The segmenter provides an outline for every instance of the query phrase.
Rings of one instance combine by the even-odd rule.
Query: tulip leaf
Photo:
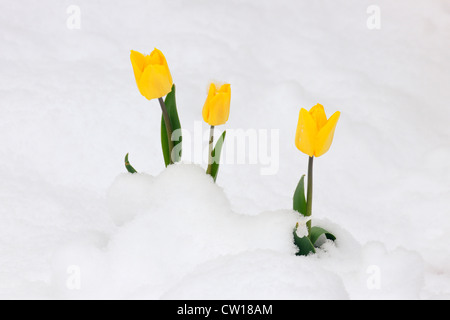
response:
[[[212,162],[211,169],[211,175],[216,182],[218,174],[219,169],[220,161],[222,149],[226,136],[226,131],[224,131],[217,142],[215,147],[212,152],[213,164]]]
[[[311,230],[310,234],[310,238],[311,242],[315,245],[320,236],[324,234],[325,235],[327,239],[334,241],[336,240],[336,237],[332,234],[326,230],[322,228],[318,227],[312,227]]]
[[[165,100],[165,102],[169,115],[171,122],[173,132],[177,131],[178,129],[179,136],[178,134],[179,139],[177,139],[174,143],[174,148],[176,148],[176,146],[180,144],[179,148],[179,152],[175,155],[176,157],[173,162],[179,162],[181,159],[181,146],[182,140],[181,129],[181,125],[177,109],[176,100],[176,90],[175,83],[172,88],[172,90],[167,96]]]
[[[129,162],[129,158],[128,160],[129,154],[126,154],[125,159],[125,166],[128,172],[133,174],[137,172]]]
[[[315,247],[314,246],[310,239],[306,236],[301,238],[297,235],[297,228],[299,227],[295,227],[293,232],[294,240],[295,245],[297,246],[299,250],[296,255],[299,256],[306,256],[310,254],[311,253],[316,253]]]
[[[161,142],[162,150],[165,164],[166,168],[170,163],[170,154],[168,141],[168,137],[166,127],[164,120],[164,117],[162,117],[161,126]]]
[[[305,175],[303,175],[300,180],[294,194],[293,201],[293,209],[295,210],[304,216],[306,216],[306,212],[307,204],[305,196],[305,186],[304,182],[305,178]]]
[[[181,126],[178,114],[176,102],[176,89],[174,84],[172,90],[166,97],[165,101],[165,105],[168,113],[173,132],[177,131],[176,134],[178,138],[177,141],[174,141],[174,151],[173,163],[181,161],[182,145]],[[167,134],[166,125],[164,121],[164,117],[162,117],[161,126],[161,137],[162,149],[165,163],[166,167],[170,164],[170,156],[168,138]]]

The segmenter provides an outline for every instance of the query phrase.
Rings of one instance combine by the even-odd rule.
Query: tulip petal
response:
[[[209,113],[208,122],[210,125],[217,126],[218,124],[218,120],[217,113],[220,112],[220,108],[218,105],[220,99],[216,94],[214,97],[210,99],[209,104]]]
[[[131,50],[130,58],[132,65],[136,81],[138,83],[141,77],[144,70],[145,62],[145,56],[137,51]]]
[[[316,123],[317,127],[317,130],[320,131],[320,129],[324,127],[324,126],[327,122],[327,119],[326,114],[324,108],[321,104],[317,104],[317,105],[312,108],[311,108],[309,112]]]
[[[157,65],[148,65],[145,69],[138,84],[139,89],[142,95],[143,95],[149,100],[153,99],[160,98],[166,95],[171,91],[173,83],[170,74],[165,66]]]
[[[334,136],[335,129],[338,121],[340,117],[340,112],[338,111],[332,115],[325,125],[319,132],[317,136],[316,144],[315,157],[319,157],[324,154],[330,149]]]
[[[230,112],[231,92],[231,88],[230,84],[225,84],[221,86],[219,90],[214,83],[211,83],[206,101],[202,113],[204,121],[213,126],[216,126],[224,124],[228,121]]]
[[[314,156],[315,146],[315,142],[317,135],[317,126],[312,116],[306,109],[302,108],[300,111],[295,141],[297,148],[302,152],[310,156]]]
[[[162,52],[158,49],[155,48],[151,53],[151,54],[145,57],[145,61],[146,65],[147,66],[151,64],[156,65],[166,65],[167,63],[165,57]]]
[[[224,124],[228,121],[230,110],[230,95],[226,93],[218,93],[215,97],[211,99],[210,104],[209,124],[216,126]]]
[[[211,104],[210,103],[211,99],[214,98],[214,97],[216,93],[216,88],[214,83],[211,83],[209,88],[207,97],[203,108],[202,113],[203,118],[206,123],[209,123],[210,111]]]
[[[210,101],[214,98],[217,92],[217,89],[214,83],[211,83],[211,84],[208,91],[207,100]]]
[[[160,50],[155,48],[150,55],[146,56],[145,59],[145,67],[152,65],[160,66],[164,67],[166,73],[168,77],[170,82],[173,83],[172,77],[169,69],[168,64],[164,55]]]
[[[206,101],[202,111],[203,120],[207,123],[209,123],[209,115],[210,113],[208,101],[207,103]]]
[[[231,93],[231,85],[229,84],[226,84],[222,85],[218,91],[218,92],[225,93]]]

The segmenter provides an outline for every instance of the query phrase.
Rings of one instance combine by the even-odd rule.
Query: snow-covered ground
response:
[[[450,299],[450,44],[450,3],[446,0],[421,1],[351,0],[294,1],[290,0],[226,0],[30,1],[0,0],[0,160],[0,298],[190,298],[347,299],[371,298]],[[260,174],[268,163],[222,164],[216,186],[204,173],[192,142],[192,156],[183,164],[164,169],[160,145],[160,111],[157,101],[148,101],[138,93],[129,59],[130,49],[148,53],[156,46],[165,53],[176,85],[179,112],[183,128],[195,140],[207,87],[212,79],[232,84],[232,103],[230,121],[218,130],[279,130],[279,151],[271,155],[276,174]],[[306,172],[307,157],[295,148],[294,141],[299,107],[309,108],[321,102],[329,114],[338,110],[342,112],[331,151],[315,161],[314,223],[329,228],[338,238],[337,244],[325,243],[321,251],[313,257],[296,257],[291,238],[292,228],[299,219],[292,209],[292,196],[300,176]],[[370,30],[367,25],[371,4],[380,7],[381,29]],[[133,165],[143,174],[126,175],[122,159],[128,151]],[[66,27],[77,6],[80,10],[80,29]]]

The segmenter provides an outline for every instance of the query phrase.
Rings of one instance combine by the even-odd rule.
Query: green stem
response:
[[[172,140],[172,132],[173,132],[171,123],[170,118],[164,101],[162,98],[158,98],[161,108],[165,124],[168,138],[169,152],[170,160],[170,164],[174,163],[172,159],[172,151],[174,147],[174,144]]]
[[[314,157],[309,157],[308,170],[307,194],[307,201],[306,216],[311,218],[312,214],[312,208],[313,188],[313,163]],[[312,224],[311,220],[307,222],[308,236],[309,238]]]
[[[206,173],[210,175],[211,175],[212,171],[213,157],[212,153],[213,153],[214,134],[214,126],[211,126],[210,131],[209,150],[208,156],[209,155],[208,161],[208,165]]]

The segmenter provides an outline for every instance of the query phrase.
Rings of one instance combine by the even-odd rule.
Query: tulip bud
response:
[[[163,97],[171,91],[173,82],[167,62],[162,52],[155,48],[153,52],[149,55],[144,56],[143,54],[132,50],[130,57],[133,68],[136,81],[140,93],[149,100]]]
[[[228,121],[230,111],[231,93],[231,89],[230,84],[225,84],[221,86],[219,90],[217,90],[215,83],[211,83],[206,101],[204,105],[202,113],[204,121],[212,126],[216,126],[224,124]]]
[[[312,157],[319,157],[326,153],[330,149],[333,139],[336,126],[340,116],[340,112],[339,111],[335,113],[327,120],[326,114],[322,105],[318,104],[308,112],[306,109],[302,108],[300,112],[295,141],[297,148],[302,152]]]

